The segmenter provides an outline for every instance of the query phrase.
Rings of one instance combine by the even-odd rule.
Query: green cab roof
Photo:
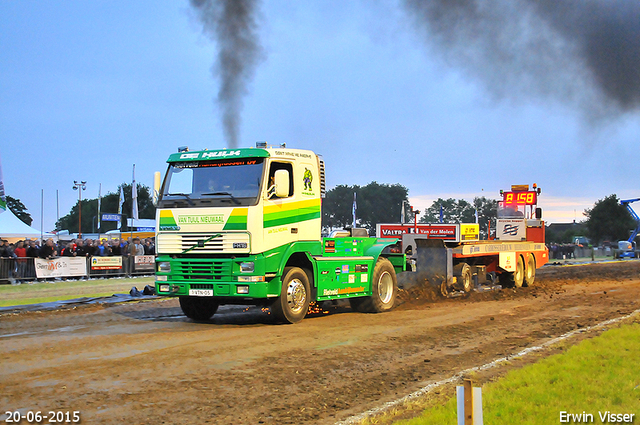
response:
[[[246,158],[265,157],[269,157],[270,154],[267,150],[259,148],[241,148],[239,149],[205,150],[201,151],[194,151],[180,152],[171,154],[167,161],[168,163],[192,161],[196,161],[222,159]]]

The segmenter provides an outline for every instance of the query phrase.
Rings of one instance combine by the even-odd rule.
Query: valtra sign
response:
[[[380,238],[402,238],[402,234],[417,234],[424,235],[430,239],[437,239],[456,242],[463,240],[478,240],[479,229],[477,224],[419,224],[415,228],[414,224],[388,224],[377,224],[376,229],[376,236]]]

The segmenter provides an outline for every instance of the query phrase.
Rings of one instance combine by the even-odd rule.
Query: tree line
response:
[[[372,236],[378,223],[398,223],[401,219],[403,203],[405,207],[405,223],[413,223],[413,216],[409,210],[408,189],[400,184],[381,184],[374,181],[364,186],[354,185],[339,185],[328,191],[323,201],[322,222],[323,229],[327,232],[333,229],[351,227],[353,223],[354,194],[355,194],[357,226],[366,228]],[[489,227],[495,230],[498,201],[482,197],[475,197],[471,202],[461,199],[439,198],[420,214],[419,223],[439,223],[442,211],[442,223],[475,223],[477,214],[481,238],[486,238]],[[588,237],[594,245],[606,241],[614,242],[628,239],[631,231],[638,225],[614,193],[596,202],[593,207],[585,210],[584,235]],[[130,218],[132,203],[132,184],[124,183],[119,185],[115,193],[108,193],[101,198],[101,213],[117,213],[120,189],[124,190],[124,199],[121,229],[128,230],[125,219]],[[98,219],[98,198],[82,199],[82,228],[84,232],[97,231]],[[152,219],[156,216],[150,188],[142,184],[137,184],[137,192],[140,218]],[[78,232],[79,203],[77,201],[69,213],[57,221],[56,230],[68,230],[72,233]],[[6,196],[7,207],[21,220],[29,226],[32,222],[32,218],[25,205],[17,198]],[[577,235],[572,229],[562,234],[547,232],[547,242],[568,243]],[[117,229],[117,222],[102,222],[100,232]]]
[[[409,210],[408,190],[405,186],[398,184],[380,184],[374,181],[364,186],[352,185],[354,186],[340,185],[328,191],[323,202],[322,226],[325,232],[338,228],[353,227],[353,213],[354,193],[356,204],[356,226],[368,229],[370,234],[374,234],[377,223],[400,223],[404,203],[405,223],[413,223],[414,217]],[[440,210],[442,210],[442,223],[476,223],[476,210],[481,234],[486,238],[489,225],[494,229],[497,212],[497,201],[491,200],[484,197],[475,197],[471,203],[463,199],[456,200],[452,198],[446,199],[439,198],[419,216],[419,223],[440,223]]]
[[[80,203],[82,216],[81,226],[84,233],[97,232],[98,220],[98,197],[77,201],[68,214],[60,218],[56,223],[56,230],[67,230],[71,233],[78,233]],[[131,218],[132,204],[132,184],[124,183],[119,185],[115,193],[108,193],[101,198],[100,213],[117,213],[120,190],[122,188],[124,196],[120,229],[128,230],[126,219]],[[137,190],[139,218],[155,219],[155,206],[153,205],[150,188],[138,182]],[[30,226],[33,220],[25,205],[18,199],[6,195],[7,206],[21,221]],[[117,222],[103,221],[99,232],[105,232],[117,228]]]

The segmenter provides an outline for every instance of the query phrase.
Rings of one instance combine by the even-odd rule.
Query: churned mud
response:
[[[204,423],[227,424],[331,424],[403,396],[428,384],[464,370],[548,341],[569,331],[628,314],[640,307],[640,261],[544,268],[538,271],[536,285],[530,288],[504,289],[444,300],[417,289],[402,292],[397,308],[386,314],[353,313],[346,304],[335,305],[294,325],[275,325],[267,308],[223,307],[209,323],[195,323],[183,317],[175,299],[109,306],[99,305],[56,311],[0,315],[0,415],[7,411],[79,411],[83,424],[137,423],[142,424],[183,424]]]

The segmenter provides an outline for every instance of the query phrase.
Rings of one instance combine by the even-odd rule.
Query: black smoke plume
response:
[[[258,0],[191,0],[191,5],[198,12],[198,17],[203,25],[203,32],[218,45],[218,53],[211,71],[220,81],[220,87],[216,98],[221,110],[224,135],[228,148],[238,147],[240,116],[243,105],[243,96],[248,93],[248,86],[263,55],[263,50],[260,45],[257,32],[258,24]]]
[[[492,94],[499,98],[517,98],[521,95],[535,94],[579,105],[590,118],[605,118],[640,109],[640,2],[631,0],[401,0],[429,45],[442,54],[451,65],[465,69],[467,74],[481,80]]]

